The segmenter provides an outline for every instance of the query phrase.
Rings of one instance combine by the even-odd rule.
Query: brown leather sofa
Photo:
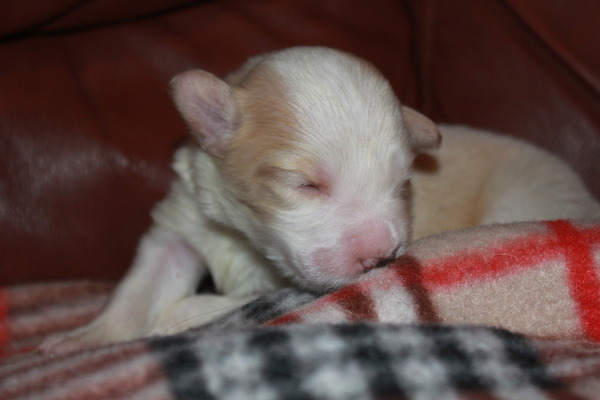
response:
[[[221,75],[235,68],[248,56],[293,45],[326,45],[350,51],[371,61],[389,78],[403,102],[427,113],[434,121],[467,124],[521,137],[555,152],[574,166],[596,196],[600,198],[600,51],[600,3],[594,0],[571,1],[565,0],[233,0],[211,1],[151,0],[143,2],[127,0],[54,0],[31,3],[9,0],[0,3],[0,284],[69,279],[118,279],[131,261],[138,238],[149,225],[149,209],[166,192],[173,175],[169,167],[172,152],[187,133],[168,96],[168,80],[179,71],[199,67]]]

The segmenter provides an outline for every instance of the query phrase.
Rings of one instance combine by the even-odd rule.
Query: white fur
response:
[[[42,346],[42,350],[51,351],[158,333],[171,333],[205,321],[254,296],[293,284],[316,290],[327,290],[343,285],[373,267],[400,254],[411,239],[447,230],[486,223],[576,217],[600,214],[600,208],[575,175],[563,162],[543,151],[516,140],[458,127],[442,127],[445,137],[440,152],[420,156],[410,189],[413,160],[417,152],[437,147],[440,135],[434,125],[416,111],[401,107],[388,83],[371,65],[352,56],[326,48],[295,48],[253,58],[225,81],[200,70],[185,73],[173,80],[175,102],[191,129],[195,142],[177,151],[174,166],[179,176],[166,199],[153,210],[154,227],[143,240],[133,267],[100,317],[86,327],[54,338]],[[200,277],[209,271],[221,296],[192,295]],[[430,169],[418,169],[428,156]]]
[[[600,205],[589,193],[577,175],[560,158],[520,140],[476,129],[459,126],[442,126],[443,146],[431,157],[435,162],[434,171],[416,170],[413,177],[413,240],[449,230],[484,224],[509,222],[591,217],[600,215]]]

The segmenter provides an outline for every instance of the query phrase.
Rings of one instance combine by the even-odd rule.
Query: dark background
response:
[[[165,193],[173,176],[169,166],[172,153],[187,133],[168,96],[168,80],[179,71],[198,67],[220,75],[232,71],[250,55],[296,45],[326,45],[352,52],[374,63],[389,79],[403,102],[420,110],[438,122],[463,123],[521,137],[554,152],[575,167],[595,195],[600,198],[600,95],[600,2],[593,0],[359,0],[230,0],[216,1],[150,0],[53,0],[40,2],[0,1],[0,284],[69,279],[118,279],[129,266],[137,241],[150,224],[149,210]]]

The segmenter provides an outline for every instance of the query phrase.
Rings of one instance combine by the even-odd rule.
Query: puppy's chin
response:
[[[317,273],[317,274],[306,275],[292,274],[289,279],[297,286],[314,293],[328,293],[341,288],[353,282],[360,277],[363,273],[350,277],[346,277],[326,275]]]
[[[356,265],[347,266],[341,263],[331,263],[327,264],[321,263],[312,263],[308,257],[301,263],[296,263],[290,268],[280,268],[281,271],[296,285],[312,292],[324,293],[333,291],[349,284],[353,282],[369,271],[362,266]]]

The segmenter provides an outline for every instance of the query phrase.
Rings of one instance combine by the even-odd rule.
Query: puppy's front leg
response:
[[[258,295],[237,298],[214,294],[202,294],[194,296],[187,297],[170,309],[166,313],[152,330],[149,334],[160,336],[182,332],[191,328],[203,325],[255,299]]]
[[[166,311],[185,298],[193,295],[199,280],[207,269],[202,265],[199,255],[178,236],[155,226],[142,240],[132,268],[116,289],[104,311],[89,324],[69,332],[61,333],[47,339],[40,347],[41,352],[55,352],[72,350],[92,345],[137,338],[149,333]]]

